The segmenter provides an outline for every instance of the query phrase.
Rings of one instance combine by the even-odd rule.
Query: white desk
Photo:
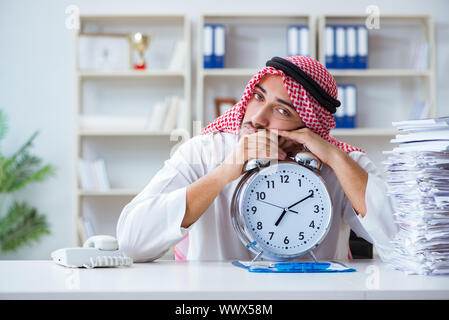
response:
[[[407,275],[377,261],[368,260],[355,260],[346,264],[357,269],[356,273],[322,274],[283,274],[251,273],[244,269],[235,267],[229,262],[185,262],[163,261],[141,264],[134,264],[130,267],[93,269],[74,269],[62,267],[50,261],[0,261],[0,299],[175,299],[230,299],[235,300],[284,299],[449,299],[449,276],[429,276]]]

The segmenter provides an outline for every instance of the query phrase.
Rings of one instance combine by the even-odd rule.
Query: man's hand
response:
[[[365,193],[368,179],[368,174],[345,152],[333,145],[316,134],[308,128],[304,128],[292,131],[277,130],[279,135],[302,144],[305,146],[324,163],[331,167],[335,173],[345,193],[356,212],[364,217],[366,213]]]
[[[306,146],[309,150],[323,162],[331,166],[332,161],[336,158],[337,153],[343,153],[343,151],[338,148],[322,138],[311,130],[307,128],[303,128],[291,131],[278,130],[278,135],[285,139],[294,143],[299,144]]]
[[[223,178],[230,182],[240,177],[243,173],[246,162],[251,159],[275,159],[284,160],[287,156],[286,152],[281,148],[279,147],[278,140],[277,130],[262,129],[254,133],[243,135],[234,149],[226,158],[220,166],[223,174]]]

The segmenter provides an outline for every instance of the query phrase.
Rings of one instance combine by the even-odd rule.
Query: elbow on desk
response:
[[[118,242],[119,248],[123,254],[133,259],[134,262],[150,262],[156,259],[158,255],[154,254],[153,255],[156,258],[152,258],[152,250],[147,250],[150,248],[146,248],[138,243],[138,230],[133,230],[132,221],[129,220],[128,212],[126,212],[127,208],[125,207],[119,218],[116,229],[116,237]]]
[[[159,258],[166,253],[166,250],[161,253],[157,253],[149,252],[148,250],[144,250],[141,246],[134,244],[130,241],[128,237],[120,237],[118,232],[117,237],[119,248],[124,255],[129,257],[133,259],[133,262],[151,262]]]

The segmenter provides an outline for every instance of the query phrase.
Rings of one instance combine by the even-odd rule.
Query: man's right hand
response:
[[[279,147],[278,140],[277,130],[262,129],[254,133],[243,135],[234,149],[225,159],[221,165],[221,170],[224,176],[223,177],[228,183],[233,181],[240,177],[244,173],[244,169],[247,161],[251,159],[275,159],[284,160],[287,155],[283,149]]]

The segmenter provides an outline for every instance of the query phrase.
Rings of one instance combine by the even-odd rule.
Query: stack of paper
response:
[[[394,217],[399,230],[392,242],[393,250],[388,262],[395,267],[408,273],[421,274],[449,274],[449,117],[441,118],[394,122],[393,125],[401,132],[391,142],[400,144],[392,150],[384,152],[388,157],[383,163],[386,169],[388,192],[393,201]]]

